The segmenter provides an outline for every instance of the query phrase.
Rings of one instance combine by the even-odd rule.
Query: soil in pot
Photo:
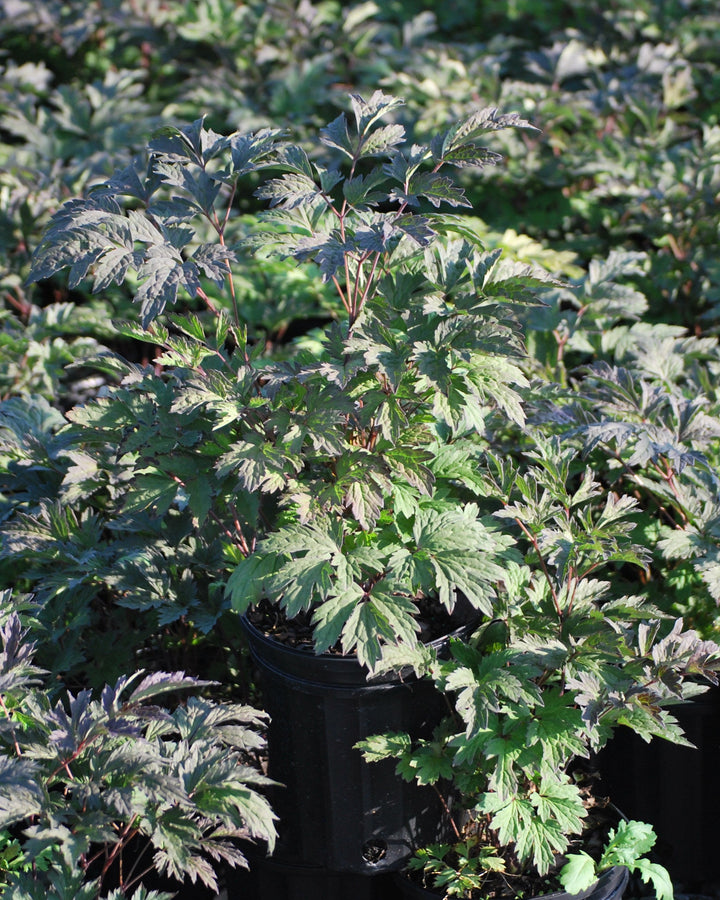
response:
[[[279,606],[262,600],[258,605],[248,611],[246,618],[255,628],[279,643],[313,653],[313,626],[311,613],[303,611],[293,618],[289,620]],[[460,596],[452,614],[448,613],[445,607],[433,598],[420,598],[416,603],[418,610],[419,639],[426,643],[434,642],[471,626],[480,616],[464,596]],[[331,656],[344,655],[339,645],[327,651]]]
[[[620,900],[624,893],[628,880],[628,870],[623,867],[614,867],[603,874],[592,888],[577,894],[568,894],[564,892],[556,892],[540,895],[541,900]],[[394,885],[397,891],[397,900],[437,900],[444,894],[424,887],[420,884],[411,880],[402,873],[396,873],[393,877]],[[489,900],[496,896],[492,892],[484,895]]]

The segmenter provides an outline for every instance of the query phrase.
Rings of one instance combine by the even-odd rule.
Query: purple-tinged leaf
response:
[[[233,169],[236,175],[243,175],[260,168],[275,164],[275,154],[278,147],[278,143],[284,133],[281,129],[263,129],[253,134],[238,134],[230,136],[230,146]]]
[[[208,686],[215,683],[211,681],[202,680],[186,675],[183,671],[173,672],[155,672],[145,677],[133,691],[129,698],[130,702],[137,703],[158,695],[172,691]]]
[[[230,272],[229,264],[236,260],[236,255],[228,248],[222,245],[214,244],[201,244],[192,255],[192,260],[205,274],[209,278],[221,287]]]
[[[326,126],[320,130],[319,134],[321,142],[327,146],[332,147],[339,150],[351,159],[354,159],[355,149],[355,145],[350,137],[348,129],[348,122],[345,115],[341,114]]]
[[[358,132],[361,136],[365,136],[372,125],[380,118],[389,112],[405,104],[400,98],[385,94],[377,89],[367,101],[359,94],[349,94],[355,116]]]

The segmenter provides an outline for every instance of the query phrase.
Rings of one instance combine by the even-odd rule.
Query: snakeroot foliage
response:
[[[668,872],[645,856],[655,842],[651,828],[639,822],[620,822],[599,859],[583,851],[570,854],[562,870],[559,864],[573,846],[581,846],[588,815],[588,784],[577,776],[576,762],[603,748],[619,725],[630,727],[647,741],[656,736],[687,745],[680,725],[665,707],[701,692],[700,678],[717,684],[718,646],[683,628],[682,620],[670,621],[642,594],[628,592],[627,567],[642,571],[650,558],[647,549],[633,543],[637,500],[607,491],[589,468],[578,466],[579,452],[539,433],[522,453],[522,463],[487,453],[487,490],[501,504],[496,515],[514,523],[520,531],[523,561],[506,563],[490,614],[467,641],[452,640],[448,658],[429,662],[430,673],[455,710],[430,739],[414,742],[404,732],[375,736],[359,744],[367,760],[396,759],[399,776],[425,784],[454,783],[467,813],[455,843],[424,848],[411,865],[424,872],[428,883],[445,889],[448,896],[471,896],[470,890],[487,890],[495,872],[510,876],[554,874],[571,893],[590,887],[600,872],[618,863],[636,870],[661,898],[673,896]]]
[[[230,604],[239,614],[267,605],[286,617],[310,620],[314,651],[354,652],[370,673],[405,665],[434,678],[455,712],[432,740],[413,744],[407,734],[378,736],[362,745],[369,759],[396,758],[400,775],[430,783],[453,780],[483,840],[454,848],[465,879],[496,872],[547,874],[583,831],[586,810],[572,763],[603,747],[618,725],[680,742],[685,738],[665,706],[699,692],[698,676],[714,680],[719,650],[655,608],[643,587],[650,554],[639,536],[637,492],[609,482],[579,455],[610,435],[584,418],[579,432],[559,425],[572,386],[565,376],[569,343],[559,329],[544,367],[527,360],[522,321],[532,322],[539,347],[544,292],[563,289],[545,271],[486,249],[471,221],[456,214],[470,204],[456,174],[500,161],[484,143],[499,129],[532,130],[521,117],[486,107],[465,116],[422,145],[407,140],[402,101],[378,91],[368,99],[351,94],[349,109],[321,130],[313,146],[290,143],[279,129],[219,135],[199,120],[183,128],[162,128],[139,161],[56,213],[33,260],[32,281],[67,272],[72,287],[88,281],[97,293],[126,284],[140,307],[140,323],[118,323],[119,333],[154,345],[153,363],[140,366],[108,353],[98,362],[110,382],[99,398],[68,411],[66,425],[50,415],[36,425],[49,494],[10,489],[5,497],[7,554],[23,560],[23,577],[31,584],[52,558],[68,561],[85,597],[101,595],[110,608],[139,610],[167,624],[189,617],[211,631]],[[317,275],[321,283],[323,324],[277,356],[250,333],[237,288],[250,253],[256,265],[279,256]],[[468,634],[441,659],[421,641],[421,611],[429,601],[450,614],[461,599],[471,611]],[[603,302],[607,315],[634,293],[615,280],[634,273],[638,259],[620,256],[594,267],[585,283],[585,309]],[[661,434],[633,421],[614,430],[641,459],[688,465],[697,458],[667,456]],[[6,409],[8,468],[24,469],[31,454],[17,408]],[[41,611],[57,627],[61,572],[39,588]],[[261,207],[250,224],[236,215],[237,198]],[[565,880],[577,886],[590,869],[575,860]],[[662,875],[642,864],[639,870],[662,886]],[[557,371],[559,386],[537,379]]]
[[[13,863],[0,869],[6,883],[2,895],[11,898],[51,896],[60,898],[99,897],[108,880],[121,880],[117,896],[146,896],[140,886],[150,869],[217,889],[214,864],[247,865],[236,839],[264,841],[272,848],[275,836],[274,815],[260,790],[270,783],[251,761],[262,745],[263,714],[246,706],[214,703],[195,697],[173,711],[157,705],[161,696],[207,684],[182,673],[136,673],[105,687],[97,697],[89,689],[52,700],[46,673],[34,664],[34,646],[15,611],[0,629],[0,828],[14,850]],[[128,845],[137,849],[128,859]],[[11,605],[5,591],[2,604]]]
[[[92,466],[122,468],[123,514],[185,517],[205,540],[219,539],[232,566],[227,588],[233,607],[242,613],[261,598],[279,604],[291,618],[301,611],[312,614],[317,652],[338,644],[373,669],[388,645],[417,646],[417,598],[433,595],[450,612],[459,590],[486,616],[513,542],[486,513],[472,490],[457,488],[452,469],[462,461],[471,468],[493,416],[522,425],[523,346],[513,310],[530,303],[549,279],[544,272],[501,260],[499,251],[485,252],[474,231],[441,209],[468,206],[468,199],[447,171],[498,162],[482,142],[497,129],[533,127],[519,116],[488,108],[474,112],[425,145],[409,145],[398,116],[403,101],[378,91],[368,100],[351,95],[352,115],[341,114],[318,134],[322,157],[286,140],[278,130],[220,136],[198,121],[183,129],[166,128],[151,142],[142,168],[130,167],[81,200],[70,201],[55,215],[34,260],[31,279],[46,278],[67,267],[71,285],[91,276],[95,292],[128,280],[134,285],[145,338],[159,347],[152,371],[116,364],[125,381],[96,403],[71,413],[79,451],[73,455],[74,492]],[[275,364],[247,339],[234,288],[235,273],[248,246],[257,254],[278,254],[315,267],[337,294],[337,313],[314,347]],[[254,193],[269,205],[241,246],[234,242],[233,201],[242,180],[267,170],[272,174]],[[200,298],[211,315],[164,313],[184,295]]]

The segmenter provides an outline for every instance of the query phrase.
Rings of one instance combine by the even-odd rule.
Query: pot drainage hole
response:
[[[366,842],[362,848],[362,857],[365,862],[372,864],[376,864],[382,860],[387,855],[387,845],[385,841],[374,839]]]

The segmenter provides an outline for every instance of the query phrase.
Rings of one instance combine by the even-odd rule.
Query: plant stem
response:
[[[447,816],[453,831],[457,840],[461,841],[461,834],[453,817],[446,800],[442,793],[434,783],[432,787],[438,798]]]
[[[531,542],[538,556],[538,560],[551,593],[554,606],[559,619],[562,621],[563,613],[559,603],[559,599],[549,571],[542,555],[536,538],[525,524],[516,516],[515,520],[525,535]]]
[[[114,844],[103,865],[100,876],[100,882],[101,884],[116,857],[121,851],[126,843],[139,831],[136,826],[137,816],[126,824],[117,842]],[[124,887],[121,879],[121,889]]]
[[[14,747],[17,755],[22,757],[22,752],[17,739],[15,729],[11,726],[11,730]],[[11,714],[5,703],[4,696],[0,694],[0,705],[9,723],[11,720]]]

